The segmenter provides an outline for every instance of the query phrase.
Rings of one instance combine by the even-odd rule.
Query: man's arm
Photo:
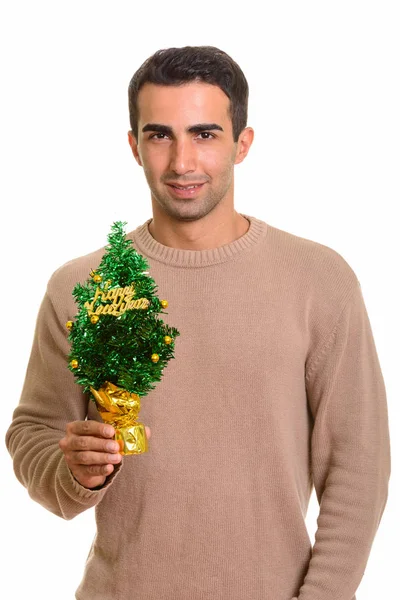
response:
[[[9,451],[13,458],[15,474],[19,480],[27,489],[31,497],[52,512],[66,519],[70,519],[99,502],[102,498],[122,464],[115,465],[112,472],[100,489],[89,489],[80,484],[72,474],[59,443],[65,436],[68,423],[86,420],[89,402],[67,367],[67,358],[69,347],[65,325],[53,306],[49,291],[43,299],[38,315],[33,345],[20,402],[14,413],[13,421],[6,435],[6,443]]]
[[[311,442],[312,474],[320,509],[312,555],[307,573],[298,595],[298,600],[351,600],[362,579],[375,535],[386,504],[391,466],[387,403],[384,383],[368,316],[358,280],[355,287],[336,324],[314,356],[308,361],[306,371],[306,385],[307,395],[314,422]]]

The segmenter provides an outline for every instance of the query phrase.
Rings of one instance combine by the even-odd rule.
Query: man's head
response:
[[[128,134],[130,144],[136,160],[143,168],[152,194],[153,208],[160,208],[171,216],[180,220],[195,220],[204,216],[223,200],[233,202],[233,166],[245,158],[253,139],[253,130],[247,127],[248,84],[239,66],[224,52],[214,47],[202,46],[160,50],[146,60],[131,79],[128,92],[131,130]],[[199,187],[186,192],[175,188],[199,183]]]

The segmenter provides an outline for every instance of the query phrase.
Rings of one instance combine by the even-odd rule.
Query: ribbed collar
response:
[[[268,227],[267,223],[254,217],[239,213],[250,222],[250,226],[247,232],[237,239],[228,244],[215,248],[203,250],[192,250],[173,248],[162,244],[155,240],[149,231],[148,226],[152,219],[149,219],[135,230],[127,236],[132,239],[134,245],[139,253],[162,263],[177,267],[188,267],[192,268],[209,266],[231,260],[240,253],[248,250],[257,244],[266,235]]]

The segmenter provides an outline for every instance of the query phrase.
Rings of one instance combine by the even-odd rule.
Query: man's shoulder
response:
[[[71,291],[77,283],[83,284],[89,277],[92,269],[95,270],[100,263],[105,251],[105,246],[86,254],[72,259],[58,267],[52,274],[48,282],[48,292],[57,294],[61,292]]]
[[[339,282],[346,286],[352,286],[357,280],[356,273],[350,264],[338,250],[321,242],[297,235],[274,226],[269,225],[269,238],[272,243],[276,260],[284,264],[291,272],[292,276],[297,276],[319,285],[324,282],[329,286],[334,286]]]
[[[290,305],[301,308],[301,314],[306,316],[310,334],[311,346],[316,347],[325,336],[333,327],[347,302],[359,285],[357,275],[349,263],[340,252],[330,246],[314,240],[291,233],[275,227],[270,227],[270,244],[266,246],[272,251],[273,259],[274,277],[279,279],[279,289],[285,291],[285,298]]]

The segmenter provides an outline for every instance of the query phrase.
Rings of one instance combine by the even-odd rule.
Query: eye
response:
[[[209,136],[207,137],[203,137],[200,139],[211,139],[215,137],[214,135],[209,132],[205,131],[198,134],[201,136]]]
[[[165,139],[162,137],[157,137],[160,136],[166,136],[166,134],[161,132],[157,133],[156,133],[149,136],[149,139]]]

